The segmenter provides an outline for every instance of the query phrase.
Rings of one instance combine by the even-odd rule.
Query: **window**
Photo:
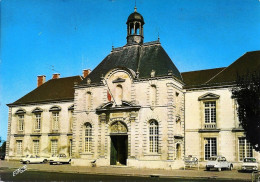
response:
[[[70,125],[70,131],[74,130],[73,129],[73,110],[72,110],[70,111],[69,111]]]
[[[22,140],[18,140],[16,141],[17,147],[17,155],[22,155],[22,151],[23,153],[22,148],[23,150],[22,144]]]
[[[123,89],[121,85],[117,85],[116,88],[116,98],[115,98],[117,106],[118,105],[122,105],[123,91]]]
[[[181,159],[181,147],[180,143],[177,143],[176,146],[176,159],[179,160]]]
[[[152,85],[151,88],[151,92],[150,96],[151,100],[151,104],[153,107],[156,103],[156,100],[157,90],[155,85]]]
[[[205,148],[205,160],[207,160],[212,156],[216,156],[217,154],[217,139],[215,138],[204,138]]]
[[[242,137],[238,139],[239,145],[239,160],[242,161],[244,161],[242,160],[246,157],[253,157],[253,148],[249,142],[247,141],[245,137]]]
[[[70,142],[69,145],[69,156],[72,157],[72,139],[70,139],[69,142]]]
[[[209,102],[204,102],[205,110],[205,123],[216,123],[216,103],[215,101],[211,101]]]
[[[86,109],[89,110],[90,110],[91,106],[91,92],[87,92],[86,95]]]
[[[24,115],[18,115],[18,131],[23,131],[24,129]]]
[[[148,150],[152,153],[158,153],[159,136],[158,123],[158,122],[154,120],[150,122],[149,131],[149,138],[150,148],[149,146],[150,150]]]
[[[57,154],[58,146],[58,141],[56,140],[51,140],[51,155],[56,155]]]
[[[59,126],[59,112],[53,112],[52,115],[53,118],[51,119],[53,119],[52,124],[52,129],[54,130],[58,130]]]
[[[35,130],[40,130],[41,128],[41,113],[36,113],[35,116],[36,120],[35,118]]]
[[[39,153],[39,140],[33,140],[33,153],[34,155],[38,155]]]
[[[91,152],[92,137],[92,127],[90,123],[86,123],[85,128],[85,152]]]

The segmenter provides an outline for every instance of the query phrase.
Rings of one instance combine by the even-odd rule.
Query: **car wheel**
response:
[[[206,171],[209,171],[211,169],[208,167],[206,167]]]
[[[26,161],[26,164],[30,164],[30,161]]]
[[[230,172],[233,168],[233,165],[231,164],[229,168]]]
[[[221,171],[221,168],[218,168],[218,171]]]
[[[43,163],[47,163],[47,159],[45,159],[44,158]]]

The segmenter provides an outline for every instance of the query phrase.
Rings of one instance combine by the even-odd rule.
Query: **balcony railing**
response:
[[[205,123],[204,126],[205,129],[216,129],[216,123]]]

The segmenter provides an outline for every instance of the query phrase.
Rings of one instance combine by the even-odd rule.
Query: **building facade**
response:
[[[72,165],[81,166],[90,166],[92,161],[96,161],[97,166],[122,165],[143,168],[151,168],[174,169],[183,167],[183,160],[185,155],[192,155],[197,157],[202,165],[213,155],[223,155],[238,166],[244,157],[254,156],[260,160],[260,156],[245,139],[243,130],[239,125],[236,113],[236,102],[231,97],[231,90],[237,74],[243,74],[247,70],[252,71],[259,71],[260,59],[260,51],[248,52],[228,67],[214,69],[180,73],[161,45],[160,40],[144,43],[144,18],[135,10],[126,21],[127,42],[125,46],[112,49],[110,53],[92,72],[85,70],[83,76],[61,78],[55,73],[52,79],[45,83],[45,76],[38,76],[38,87],[34,90],[13,103],[9,104],[9,113],[7,147],[7,159],[18,159],[27,154],[34,154],[47,157],[57,153],[64,153],[72,158]]]

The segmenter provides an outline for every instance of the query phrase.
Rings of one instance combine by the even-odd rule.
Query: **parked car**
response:
[[[53,155],[49,160],[50,165],[55,164],[63,164],[68,163],[68,165],[71,161],[71,158],[69,158],[64,154],[56,154],[58,155]]]
[[[227,169],[232,170],[233,166],[233,164],[227,161],[225,157],[221,156],[212,156],[212,158],[211,156],[207,162],[206,166],[206,170],[208,171],[213,168],[214,169],[218,169],[216,170],[221,171],[223,169]]]
[[[27,156],[21,159],[20,162],[29,164],[30,163],[47,163],[48,159],[46,158],[35,155],[27,155]]]
[[[246,157],[246,159],[245,157],[243,161],[242,168],[241,166],[242,171],[254,171],[258,170],[258,164],[256,160],[256,158],[252,157]]]

